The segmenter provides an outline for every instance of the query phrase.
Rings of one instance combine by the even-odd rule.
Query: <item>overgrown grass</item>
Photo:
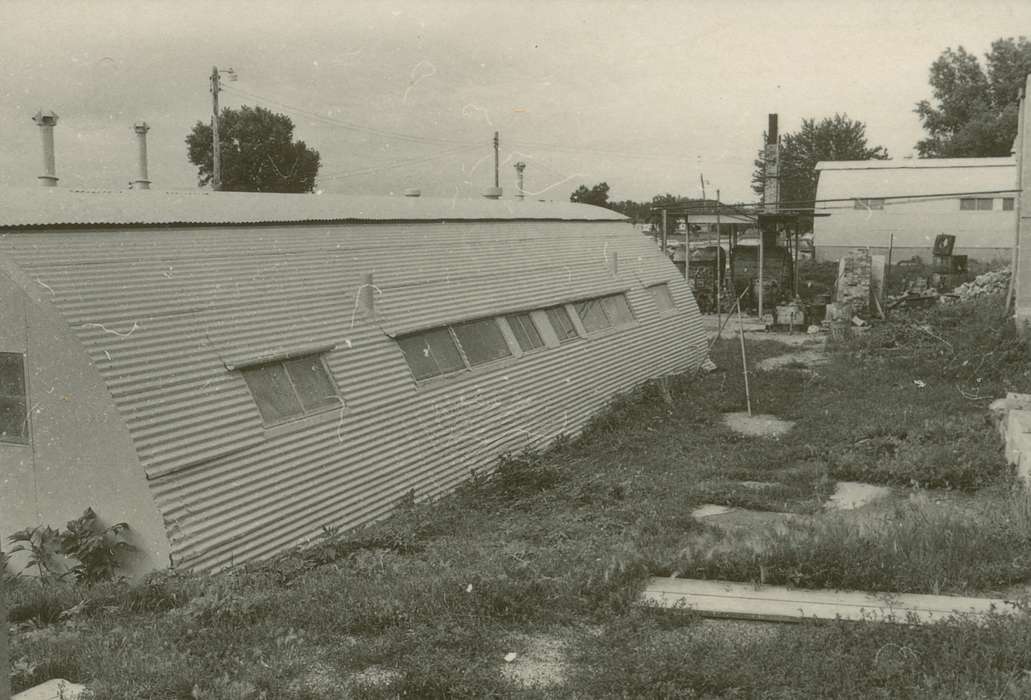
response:
[[[771,642],[734,642],[660,629],[659,621],[635,611],[634,602],[646,577],[676,569],[687,575],[755,580],[761,565],[769,582],[929,591],[984,591],[1031,578],[1031,529],[1017,499],[1007,495],[1011,476],[984,411],[990,398],[1031,385],[1026,354],[1008,330],[999,330],[987,307],[973,306],[899,318],[836,350],[830,364],[809,373],[790,368],[750,374],[754,410],[797,421],[795,429],[779,439],[741,437],[723,423],[723,413],[745,409],[738,340],[725,338],[712,351],[721,372],[655,381],[617,400],[576,439],[560,441],[547,453],[507,455],[492,473],[477,475],[452,496],[433,503],[404,503],[391,519],[354,532],[329,534],[309,547],[217,576],[162,572],[138,581],[81,587],[20,580],[1,589],[21,631],[13,639],[12,659],[37,666],[13,676],[16,691],[39,679],[39,667],[87,684],[101,697],[126,698],[512,697],[678,696],[871,697],[897,686],[916,696],[936,690],[993,693],[1028,668],[1024,653],[1000,648],[1009,642],[1027,649],[1027,629],[998,621],[998,642],[975,627],[906,632],[880,627],[798,627]],[[905,504],[858,530],[819,513],[837,477],[977,491],[966,510]],[[547,634],[557,625],[572,636],[573,669],[565,684],[542,691],[526,690],[501,674],[512,633]],[[691,518],[691,509],[706,502],[815,516],[769,540],[770,550],[761,555]],[[971,670],[966,681],[937,659],[919,673],[893,644],[942,659],[983,658],[998,643],[1000,662]],[[791,350],[778,343],[748,340],[749,364]]]

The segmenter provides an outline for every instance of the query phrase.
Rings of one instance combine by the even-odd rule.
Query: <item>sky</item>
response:
[[[930,97],[929,66],[945,48],[961,46],[983,58],[994,39],[1031,33],[1031,4],[1025,0],[873,0],[757,0],[617,2],[610,0],[291,2],[153,0],[40,3],[5,0],[0,7],[0,186],[35,186],[43,171],[39,130],[30,119],[38,109],[56,111],[55,149],[60,187],[124,189],[136,174],[135,121],[148,122],[149,176],[155,189],[196,189],[197,169],[187,161],[185,138],[196,121],[211,119],[211,67],[234,70],[238,80],[223,79],[222,106],[260,105],[292,117],[296,137],[320,151],[322,165],[316,188],[324,192],[389,195],[418,187],[425,196],[475,197],[493,183],[493,132],[500,132],[500,183],[508,197],[515,192],[515,161],[526,162],[525,190],[537,199],[565,199],[580,184],[609,183],[611,199],[649,200],[662,192],[701,197],[701,179],[725,201],[753,201],[749,179],[769,113],[778,113],[781,133],[797,130],[802,119],[844,113],[866,124],[869,144],[885,146],[893,158],[909,157],[923,133],[913,106]]]

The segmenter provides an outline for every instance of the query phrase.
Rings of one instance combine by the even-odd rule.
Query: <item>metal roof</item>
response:
[[[561,201],[550,201],[371,196],[355,196],[332,194],[289,194],[194,191],[119,191],[73,190],[37,187],[0,189],[0,227],[92,225],[246,224],[351,221],[563,220],[590,221],[626,220],[621,213],[595,206]]]
[[[820,161],[815,165],[817,171],[842,170],[889,170],[912,169],[967,168],[1004,167],[1015,167],[1015,160],[1011,157],[992,157],[988,158],[947,158],[925,159],[879,160],[845,161]]]
[[[215,231],[202,226],[0,230],[0,259],[10,258],[41,305],[53,305],[79,340],[123,418],[166,526],[175,564],[205,570],[270,555],[318,533],[322,526],[352,527],[388,513],[410,490],[428,498],[450,489],[476,469],[491,469],[497,454],[544,446],[559,434],[575,435],[613,396],[651,378],[696,367],[704,358],[706,342],[696,305],[682,277],[651,241],[621,221],[473,221],[234,226]],[[636,323],[436,380],[416,383],[392,333],[548,306],[625,289]],[[263,358],[312,352],[320,347],[343,400],[340,408],[288,425],[267,428],[237,366]],[[666,282],[678,308],[661,313],[646,286]],[[365,315],[358,302],[368,274],[374,274],[376,317]],[[519,209],[520,203],[483,201],[473,209]],[[563,204],[558,210],[612,216],[593,207]],[[152,194],[130,193],[111,197],[144,203]],[[224,195],[192,195],[195,200],[220,200]],[[59,399],[41,393],[41,408]],[[430,205],[398,199],[399,207]],[[534,212],[557,210],[525,203]]]

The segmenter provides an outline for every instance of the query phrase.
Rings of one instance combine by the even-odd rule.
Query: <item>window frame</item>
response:
[[[988,197],[959,197],[960,211],[994,211],[994,198]],[[987,201],[988,206],[981,206]]]
[[[0,445],[12,445],[27,446],[31,445],[31,429],[29,395],[29,388],[27,358],[25,353],[4,351],[0,352],[0,356],[9,356],[17,359],[21,371],[22,411],[22,423],[23,429],[20,435],[12,437],[5,437],[0,434]],[[17,399],[16,395],[8,398]]]
[[[1015,197],[1002,197],[1002,211],[1015,211]]]
[[[634,311],[625,292],[612,293],[596,297],[590,297],[579,300],[572,304],[575,313],[588,336],[593,336],[616,330],[633,326],[640,321]],[[606,321],[607,325],[600,328],[588,328],[578,306],[590,302],[596,303]],[[629,314],[630,320],[617,322],[607,305],[607,299],[622,297],[622,301]]]
[[[325,353],[306,354],[292,355],[265,362],[249,364],[238,369],[251,395],[264,427],[271,429],[332,411],[339,411],[347,406],[334,375],[327,365]],[[293,397],[300,409],[300,413],[290,415],[279,420],[270,421],[266,419],[254,390],[247,378],[248,373],[261,371],[274,366],[281,368],[293,392]],[[335,403],[322,405],[309,409],[305,407],[305,401],[286,363],[310,358],[317,363],[334,391]]]
[[[668,282],[662,282],[646,286],[660,315],[668,315],[676,313],[678,309]],[[664,299],[668,299],[668,306],[664,308],[659,301],[659,296],[656,292],[661,288],[665,294]]]
[[[471,370],[475,368],[493,364],[514,357],[514,353],[509,345],[497,316],[488,316],[450,324],[447,327],[450,331],[461,356],[466,365],[466,369]],[[489,323],[493,325],[505,351],[503,355],[475,362],[471,360],[469,353],[463,345],[457,329],[462,326],[469,327],[479,323]]]
[[[554,334],[560,346],[578,339],[582,338],[581,334],[566,303],[547,307],[543,309]],[[552,313],[553,312],[564,314],[564,318],[568,321],[568,327],[572,334],[564,336],[559,334]]]
[[[854,198],[854,209],[869,211],[874,210],[879,211],[884,209],[885,199],[876,197],[872,198]]]
[[[535,321],[534,322],[532,311],[522,311],[506,314],[504,317],[505,322],[507,323],[519,349],[522,354],[526,354],[539,351],[547,348],[547,344],[540,329]],[[530,340],[530,335],[526,331],[526,322],[536,335],[538,344],[531,347],[523,347],[517,328]]]

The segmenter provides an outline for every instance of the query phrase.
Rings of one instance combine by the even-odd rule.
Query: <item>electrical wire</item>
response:
[[[481,146],[486,142],[438,138],[401,133],[357,124],[324,115],[314,111],[240,89],[234,86],[223,85],[222,89],[233,93],[320,121],[328,125],[356,132],[367,133],[385,138],[403,140],[418,143],[438,145],[450,145]]]

